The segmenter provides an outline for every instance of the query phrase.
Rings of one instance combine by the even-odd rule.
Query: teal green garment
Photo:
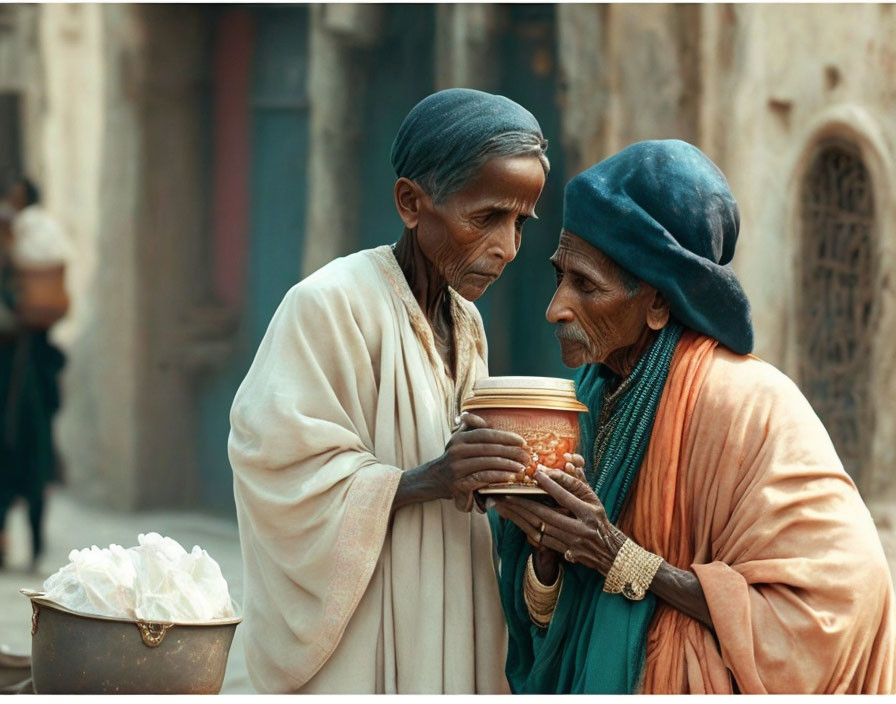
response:
[[[499,563],[499,588],[509,631],[508,657],[505,671],[513,693],[543,693],[604,694],[637,692],[644,664],[647,631],[655,609],[655,597],[649,592],[642,601],[630,601],[621,595],[603,593],[604,577],[596,570],[577,564],[564,563],[564,580],[554,614],[547,629],[538,628],[531,622],[522,594],[523,575],[532,549],[522,531],[492,510],[488,512]],[[589,407],[589,413],[581,415],[580,449],[586,458],[586,472],[612,523],[616,524],[626,497],[644,457],[673,352],[683,331],[680,325],[670,321],[621,388],[605,424],[614,428],[596,464],[591,450],[596,440],[595,426],[603,406],[605,384],[614,376],[606,367],[594,364],[582,368],[576,378],[577,397]]]
[[[598,572],[576,564],[565,564],[564,582],[554,615],[547,629],[541,629],[531,624],[522,594],[522,579],[531,548],[520,530],[490,510],[489,515],[496,543],[500,544],[501,571],[500,590],[509,632],[508,656],[505,670],[512,692],[516,694],[607,694],[636,692],[643,667],[647,630],[654,611],[654,597],[649,592],[643,601],[632,602],[619,595],[602,593],[604,579]]]

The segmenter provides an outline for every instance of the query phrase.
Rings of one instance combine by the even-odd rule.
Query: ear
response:
[[[396,182],[394,188],[394,198],[397,211],[407,229],[412,230],[418,225],[422,203],[426,195],[418,184],[402,176]]]
[[[656,331],[660,330],[668,323],[670,316],[670,306],[668,301],[663,294],[655,289],[653,289],[653,295],[646,312],[647,324],[649,328]]]

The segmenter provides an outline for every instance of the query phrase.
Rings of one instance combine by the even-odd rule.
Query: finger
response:
[[[587,482],[584,472],[584,458],[578,454],[565,453],[563,457],[566,461],[565,468],[566,473]]]
[[[482,417],[469,412],[465,411],[460,414],[456,420],[457,424],[467,430],[474,429],[487,428],[488,426],[487,422]]]
[[[575,453],[564,453],[564,459],[575,467],[578,468],[584,468],[585,462],[584,458],[582,455]]]
[[[544,521],[545,528],[543,534],[541,529],[542,521],[534,522],[527,516],[508,503],[504,503],[498,510],[499,515],[513,522],[525,533],[530,543],[537,548],[546,548],[557,551],[562,554],[570,547],[575,537],[559,531]]]
[[[462,459],[453,463],[452,468],[457,480],[462,480],[477,472],[490,471],[506,472],[518,475],[524,472],[526,467],[522,463],[503,457],[473,457],[475,458]]]
[[[468,513],[471,511],[474,504],[474,500],[472,492],[465,492],[455,496],[455,504],[458,509],[463,512]]]
[[[487,511],[488,507],[487,502],[489,497],[478,492],[474,491],[472,494],[475,507],[478,513],[483,514]]]
[[[584,467],[585,463],[584,457],[577,453],[564,453],[564,458],[575,466],[578,467]]]
[[[532,523],[538,525],[542,522],[556,529],[555,533],[561,533],[580,537],[588,534],[588,527],[575,516],[567,516],[554,509],[539,502],[511,496],[507,496],[505,500],[512,509],[525,516]]]
[[[569,510],[579,518],[583,517],[590,510],[594,510],[591,506],[580,498],[567,482],[563,484],[558,483],[561,476],[572,482],[579,481],[558,470],[551,473],[556,475],[558,481],[554,480],[545,471],[535,472],[533,476],[538,486],[551,495],[560,506]]]
[[[532,517],[520,511],[503,498],[496,500],[496,510],[501,517],[511,520],[527,534],[540,527],[540,521],[534,522]]]
[[[568,471],[563,471],[547,467],[542,470],[545,475],[553,480],[578,497],[583,498],[593,492],[593,491],[588,483]],[[571,463],[567,463],[566,467],[576,469]]]
[[[471,443],[463,442],[455,444],[451,449],[452,458],[489,457],[501,456],[520,462],[524,465],[528,465],[531,456],[521,447],[502,444],[486,443]]]
[[[512,432],[489,428],[475,428],[455,435],[453,439],[455,442],[472,443],[488,443],[523,447],[525,442],[521,435]]]
[[[473,491],[489,486],[500,485],[517,485],[523,475],[520,473],[516,473],[497,471],[484,471],[475,473],[463,478],[459,484],[463,491],[469,489]]]
[[[561,471],[548,468],[544,473],[551,479],[559,484],[568,491],[584,501],[593,505],[595,502],[599,503],[599,500],[587,480],[565,473]]]

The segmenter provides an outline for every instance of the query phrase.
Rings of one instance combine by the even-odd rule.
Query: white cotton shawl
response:
[[[246,655],[250,677],[260,692],[507,693],[505,674],[506,634],[493,568],[491,539],[485,515],[459,512],[451,501],[439,500],[403,507],[389,522],[390,507],[402,472],[442,455],[460,404],[476,379],[487,374],[484,330],[476,308],[451,291],[458,370],[456,384],[446,373],[430,329],[388,245],[335,260],[291,289],[279,307],[232,405],[229,447],[245,572],[244,621]]]

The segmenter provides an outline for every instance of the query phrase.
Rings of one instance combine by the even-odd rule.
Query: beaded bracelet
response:
[[[620,593],[629,600],[639,600],[643,599],[654,577],[663,561],[662,557],[645,550],[627,538],[619,551],[606,577],[603,591],[609,593]]]

